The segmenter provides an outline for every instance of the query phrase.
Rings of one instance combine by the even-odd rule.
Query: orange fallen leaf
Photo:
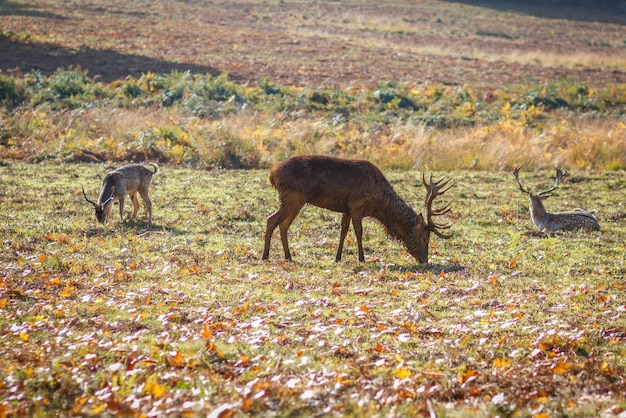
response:
[[[469,379],[474,377],[478,375],[478,371],[476,370],[468,370],[459,377],[459,382],[462,384],[468,381]]]
[[[560,375],[566,373],[569,369],[571,367],[571,363],[567,362],[563,362],[559,361],[557,363],[553,369],[553,372]]]
[[[202,335],[203,339],[207,340],[211,337],[212,333],[210,329],[208,324],[204,323],[203,328]]]
[[[157,398],[161,397],[167,392],[167,386],[159,384],[157,376],[154,374],[149,376],[146,381],[145,392]]]
[[[185,360],[183,355],[181,351],[179,350],[172,352],[168,353],[167,360],[171,367],[184,367],[185,365]]]
[[[509,368],[511,365],[511,359],[509,358],[497,358],[493,361],[492,366],[495,368]]]
[[[235,314],[239,314],[247,312],[249,308],[249,304],[250,304],[249,300],[246,300],[243,304],[235,307],[233,311]]]
[[[412,376],[412,372],[408,369],[406,367],[402,367],[395,370],[394,373],[399,379],[404,379],[409,377]]]

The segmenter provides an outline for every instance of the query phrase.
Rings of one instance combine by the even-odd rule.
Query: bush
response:
[[[24,101],[26,97],[24,89],[19,85],[15,79],[6,76],[0,73],[0,102],[3,106],[11,108],[15,107],[19,105]]]
[[[83,106],[93,106],[100,100],[112,96],[111,92],[103,88],[100,84],[95,82],[87,76],[87,72],[79,68],[75,69],[59,69],[52,75],[46,78],[37,73],[34,76],[31,80],[31,89],[34,90],[30,99],[31,105],[36,106],[46,102],[51,104],[54,110],[59,110],[63,108],[74,109]]]

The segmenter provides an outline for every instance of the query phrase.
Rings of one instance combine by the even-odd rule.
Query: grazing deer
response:
[[[574,211],[553,213],[547,212],[542,201],[550,196],[552,191],[556,189],[567,174],[563,172],[560,168],[556,168],[556,178],[554,186],[547,190],[535,193],[524,188],[519,179],[519,168],[514,169],[514,175],[521,191],[528,194],[529,200],[530,215],[535,226],[541,231],[575,230],[580,229],[589,231],[600,229],[598,222],[592,214],[582,209],[575,209]]]
[[[130,219],[135,219],[139,208],[139,202],[136,194],[139,193],[144,201],[148,215],[148,223],[151,223],[152,213],[152,205],[148,193],[149,186],[153,175],[159,172],[159,168],[156,163],[150,162],[148,164],[154,167],[154,172],[140,164],[129,164],[108,173],[104,178],[97,204],[87,197],[83,187],[83,194],[87,202],[93,205],[98,222],[102,223],[107,221],[110,216],[114,200],[118,200],[120,216],[123,223],[123,214],[125,195],[128,194],[133,205],[133,213]]]
[[[287,231],[303,206],[307,203],[333,211],[342,213],[340,237],[335,262],[341,259],[344,242],[351,220],[357,240],[359,261],[364,262],[362,239],[362,218],[372,217],[378,220],[385,228],[389,236],[402,242],[410,253],[420,263],[428,263],[429,236],[431,232],[446,240],[452,236],[443,234],[440,230],[448,228],[452,225],[440,225],[433,222],[432,217],[442,215],[450,211],[449,206],[434,210],[430,207],[436,197],[442,195],[454,185],[454,181],[443,179],[433,182],[431,172],[429,184],[422,175],[422,180],[427,190],[424,208],[424,216],[415,212],[396,192],[380,170],[370,162],[362,160],[354,160],[314,155],[293,157],[273,167],[270,171],[270,182],[279,192],[280,208],[268,217],[265,238],[265,244],[262,259],[268,259],[270,250],[270,243],[273,232],[278,225],[285,258],[291,261],[291,255],[288,244]]]

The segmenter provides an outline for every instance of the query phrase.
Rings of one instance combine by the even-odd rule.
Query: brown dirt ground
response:
[[[0,1],[0,71],[18,73],[36,70],[48,75],[60,67],[78,66],[107,82],[148,72],[168,73],[174,70],[216,74],[228,72],[233,80],[256,82],[264,78],[287,85],[366,85],[381,80],[397,80],[410,83],[466,84],[494,86],[570,77],[595,85],[626,82],[625,60],[612,63],[626,48],[624,24],[614,10],[597,7],[586,10],[580,7],[561,8],[530,5],[520,9],[519,2],[499,2],[497,8],[487,1],[449,2],[430,0],[403,3],[382,1],[330,2],[204,2],[199,0],[186,2],[61,1],[55,0],[41,4],[31,1]],[[578,58],[580,63],[563,63],[559,61]]]

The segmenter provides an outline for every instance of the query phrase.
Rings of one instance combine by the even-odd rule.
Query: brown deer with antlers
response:
[[[269,257],[271,237],[275,228],[279,227],[285,258],[291,260],[287,236],[288,228],[306,203],[323,208],[342,213],[340,238],[335,261],[341,260],[344,241],[351,221],[356,235],[359,261],[364,261],[362,238],[362,219],[367,216],[377,219],[385,228],[389,236],[402,242],[410,253],[420,263],[428,263],[429,238],[431,232],[446,240],[452,236],[441,233],[441,229],[447,229],[452,225],[440,225],[433,222],[432,217],[443,215],[451,211],[449,206],[433,210],[432,203],[436,197],[442,195],[454,185],[454,181],[445,178],[438,181],[433,181],[431,172],[429,183],[422,175],[422,180],[427,190],[424,208],[424,215],[416,213],[396,192],[380,170],[370,162],[362,160],[354,160],[312,155],[293,157],[273,167],[270,172],[270,182],[279,192],[280,208],[268,217],[263,255],[263,260]]]
[[[114,200],[119,200],[119,210],[121,219],[123,222],[123,214],[125,197],[126,193],[130,196],[133,207],[133,212],[131,219],[136,217],[139,207],[139,202],[136,194],[141,195],[148,213],[148,223],[151,223],[152,213],[152,205],[148,195],[148,191],[151,181],[153,175],[159,173],[159,168],[156,163],[150,162],[146,164],[153,166],[154,170],[151,170],[140,164],[129,164],[112,171],[108,173],[103,181],[98,201],[94,202],[87,197],[83,187],[83,194],[86,201],[93,205],[98,222],[103,223],[109,218],[112,210]]]
[[[519,177],[519,168],[514,169],[514,175],[521,191],[528,194],[531,219],[538,230],[548,232],[562,230],[573,230],[582,229],[587,231],[598,230],[600,229],[598,222],[592,214],[582,209],[575,209],[575,211],[551,213],[546,210],[542,201],[550,196],[553,191],[557,188],[567,174],[563,172],[560,168],[556,168],[556,178],[554,186],[549,189],[536,193],[524,188],[521,183]]]

